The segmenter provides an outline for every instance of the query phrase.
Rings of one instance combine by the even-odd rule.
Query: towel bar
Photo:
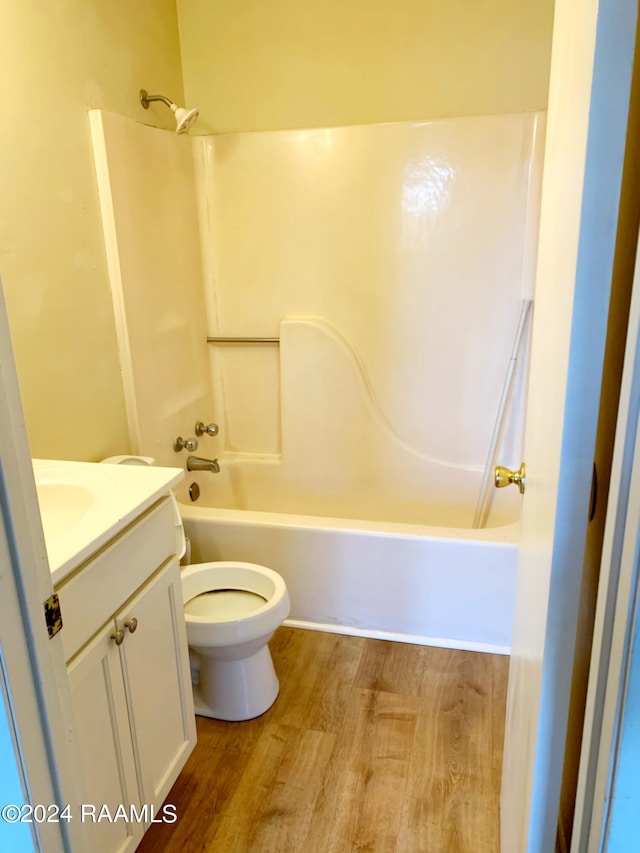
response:
[[[216,344],[237,343],[260,344],[280,344],[280,337],[263,337],[241,336],[207,336],[207,342]]]

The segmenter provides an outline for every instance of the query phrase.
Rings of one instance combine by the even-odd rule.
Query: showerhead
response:
[[[196,122],[199,116],[199,110],[195,108],[190,109],[178,107],[172,104],[171,108],[174,113],[177,125],[176,132],[178,134],[184,133],[190,129]]]
[[[183,107],[179,107],[164,96],[160,95],[149,95],[146,90],[141,89],[139,93],[139,99],[144,109],[148,109],[150,101],[161,101],[169,107],[174,114],[177,123],[176,130],[176,134],[182,134],[189,130],[195,123],[199,115],[199,110],[196,108],[188,109]]]

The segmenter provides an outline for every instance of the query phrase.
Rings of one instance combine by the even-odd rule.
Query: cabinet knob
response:
[[[111,634],[111,637],[115,642],[117,646],[121,645],[124,640],[125,635],[123,629],[117,628],[115,632]]]
[[[125,621],[124,625],[128,629],[130,633],[134,633],[138,626],[138,622],[137,618],[133,617]]]

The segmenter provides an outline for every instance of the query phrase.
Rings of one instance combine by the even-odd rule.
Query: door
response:
[[[4,521],[0,514],[0,626],[0,724],[0,755],[2,759],[2,771],[0,775],[0,804],[4,807],[14,804],[19,806],[27,801],[26,773],[21,754],[21,745],[14,715],[15,701],[8,680],[6,671],[11,661],[5,662],[4,646],[6,641],[14,638],[22,628],[19,618],[19,605],[12,575],[12,563]],[[22,823],[11,823],[11,813],[4,819],[0,820],[0,850],[13,850],[17,853],[25,853],[40,849],[41,840],[36,836],[37,825]],[[27,695],[22,702],[37,720],[37,700],[27,684]],[[28,667],[26,648],[13,651],[13,658],[20,654],[22,659],[17,661],[18,667]],[[62,837],[53,837],[51,850],[62,850]],[[53,796],[52,788],[47,786],[45,796]],[[44,778],[49,774],[44,758]]]
[[[640,704],[639,593],[640,567],[638,559],[640,552],[640,257],[638,253],[636,265],[613,461],[596,616],[574,827],[571,853],[624,850],[624,841],[640,839],[640,798],[637,783],[637,769],[640,758],[640,742],[636,736]]]
[[[527,485],[523,503],[521,544],[509,680],[501,804],[501,846],[503,853],[547,853],[554,851],[589,500],[629,104],[630,81],[634,53],[637,9],[634,0],[589,0],[581,3],[557,0],[555,15],[532,344],[532,354],[525,442]]]
[[[613,635],[609,644],[610,654],[604,657],[608,671],[604,706],[602,710],[600,724],[585,732],[585,741],[598,730],[601,735],[599,758],[592,800],[593,806],[590,824],[583,835],[580,846],[576,843],[574,850],[605,851],[611,853],[637,847],[640,839],[640,792],[638,788],[638,764],[640,756],[640,741],[638,737],[638,719],[640,715],[640,645],[638,556],[640,543],[640,433],[638,429],[638,408],[631,413],[630,426],[636,426],[630,477],[627,494],[623,540],[618,565],[611,565],[611,575],[617,575],[617,599],[614,618],[609,626]],[[637,391],[633,403],[637,406]]]
[[[132,806],[140,813],[140,802],[129,721],[129,716],[119,652],[113,636],[116,625],[110,621],[104,629],[83,649],[69,666],[68,675],[74,713],[76,734],[80,755],[82,796],[84,813],[80,817],[85,836],[84,849],[97,853],[124,853],[135,850],[144,832],[143,822],[113,818],[119,805]],[[101,806],[107,806],[108,812],[100,815]]]
[[[77,788],[74,773],[75,745],[67,723],[70,704],[61,634],[49,638],[44,619],[43,603],[53,591],[39,517],[39,511],[2,289],[0,284],[0,703],[0,754],[15,771],[12,796],[17,796],[18,782],[27,789],[30,803],[62,808],[68,803],[75,809]],[[30,826],[4,823],[0,830],[0,850],[45,849],[47,853],[82,848],[78,845],[79,822],[63,819],[56,823],[48,821]],[[8,782],[10,771],[3,766],[4,782]],[[3,842],[10,837],[10,845]]]
[[[117,618],[118,625],[125,626],[125,640],[120,647],[125,684],[130,707],[131,727],[139,775],[140,792],[144,804],[159,806],[166,797],[196,742],[196,735],[189,658],[184,621],[181,584],[178,564],[176,559],[149,583]]]

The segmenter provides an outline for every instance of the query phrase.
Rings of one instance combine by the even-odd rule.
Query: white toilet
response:
[[[273,703],[278,695],[279,685],[267,643],[276,629],[288,615],[290,608],[289,596],[283,579],[275,572],[263,566],[241,562],[213,562],[186,566],[181,575],[188,644],[199,657],[199,677],[194,689],[194,704],[198,714],[224,720],[246,720],[263,714]]]
[[[274,570],[252,563],[219,561],[181,567],[181,577],[188,644],[192,652],[192,679],[194,683],[194,702],[196,714],[226,721],[248,720],[264,713],[274,703],[279,691],[279,684],[267,644],[274,632],[289,614],[290,600],[284,580]],[[138,465],[149,465],[154,461],[146,457],[118,456],[105,459],[106,463]],[[179,553],[184,554],[186,543],[176,501],[176,531],[180,541]]]

